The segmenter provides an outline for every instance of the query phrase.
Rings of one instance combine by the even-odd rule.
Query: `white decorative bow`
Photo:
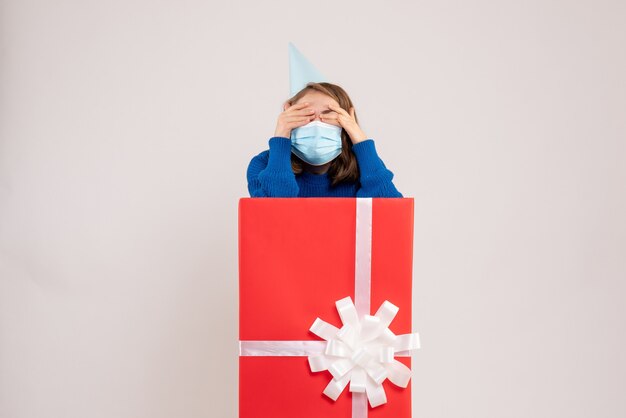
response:
[[[360,321],[351,297],[347,297],[336,302],[336,306],[344,326],[340,329],[318,318],[314,322],[309,331],[327,341],[324,353],[308,356],[310,368],[314,372],[328,370],[333,376],[323,393],[335,401],[350,382],[350,392],[366,392],[371,407],[376,407],[387,402],[385,391],[382,384],[387,377],[394,385],[406,388],[411,377],[411,370],[402,363],[394,359],[395,354],[401,355],[420,347],[419,337],[418,333],[406,334],[396,336],[388,327],[400,308],[387,301],[383,303],[374,316],[364,315]]]

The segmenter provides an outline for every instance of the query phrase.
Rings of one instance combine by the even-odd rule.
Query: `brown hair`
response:
[[[356,158],[352,150],[352,142],[346,131],[342,128],[342,151],[337,158],[333,160],[329,168],[328,173],[332,187],[343,182],[355,182],[359,180],[359,170]],[[339,86],[328,82],[319,82],[321,83],[310,82],[304,88],[291,98],[287,102],[290,106],[294,104],[307,93],[310,91],[317,91],[326,94],[338,102],[339,106],[349,112],[353,104],[345,90]],[[291,160],[292,169],[295,174],[299,174],[303,172],[302,161],[292,153]],[[354,116],[357,123],[356,110]]]

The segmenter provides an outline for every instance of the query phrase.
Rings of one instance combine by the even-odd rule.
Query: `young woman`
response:
[[[269,150],[264,151],[252,158],[247,171],[248,189],[252,197],[403,197],[392,183],[393,173],[387,169],[377,154],[373,140],[368,138],[359,126],[351,99],[341,87],[327,82],[310,83],[283,105],[283,112],[279,115],[274,136],[269,141]]]

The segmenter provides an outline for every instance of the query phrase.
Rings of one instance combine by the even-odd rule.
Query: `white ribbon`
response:
[[[410,356],[410,351],[420,348],[419,333],[405,334],[396,336],[388,327],[398,312],[398,308],[386,300],[374,315],[370,316],[371,284],[372,198],[356,198],[355,294],[355,304],[349,296],[336,302],[343,325],[340,329],[317,318],[309,330],[325,341],[239,341],[239,356],[308,356],[309,365],[313,372],[328,370],[333,377],[323,393],[335,401],[349,383],[352,394],[352,418],[368,418],[367,400],[373,408],[386,403],[386,396],[382,383],[387,379],[397,386],[404,388],[408,385],[411,375],[411,370],[393,357]]]
[[[371,256],[372,234],[372,198],[357,198],[356,205],[356,229],[355,252],[355,304],[359,317],[365,315],[369,315],[371,311],[370,307],[371,295]]]
[[[323,353],[308,356],[310,368],[314,372],[329,370],[333,378],[322,392],[335,401],[350,382],[349,392],[366,394],[372,409],[387,402],[386,395],[382,383],[387,379],[399,387],[406,388],[411,376],[411,370],[402,363],[394,359],[395,353],[411,351],[420,348],[419,335],[415,333],[396,336],[388,327],[400,309],[386,300],[374,315],[364,315],[359,319],[356,308],[349,296],[336,302],[336,306],[344,326],[340,329],[317,318],[309,330],[328,342]]]

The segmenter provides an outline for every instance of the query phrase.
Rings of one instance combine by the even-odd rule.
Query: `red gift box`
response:
[[[413,198],[358,199],[344,198],[242,198],[239,205],[240,344],[257,341],[268,342],[322,342],[321,338],[308,330],[318,317],[340,328],[343,324],[334,303],[348,296],[357,301],[357,309],[375,310],[387,300],[400,309],[388,328],[396,335],[411,333],[412,260],[413,230]],[[333,377],[328,371],[313,373],[305,355],[241,355],[239,363],[239,413],[241,418],[320,418],[352,418],[353,398],[364,394],[350,392],[347,387],[335,401],[322,393]],[[364,406],[367,418],[407,418],[411,416],[411,395],[410,384],[405,388],[398,387],[386,380],[382,384],[388,402],[376,407]],[[368,235],[369,244],[366,270],[363,274],[363,262],[355,267],[355,258],[358,254],[357,243],[362,241],[363,231]],[[369,275],[367,284],[368,300],[366,304],[355,291],[355,276]],[[357,219],[357,207],[363,207],[362,201],[369,207],[367,215]],[[396,357],[404,364],[410,367],[410,357]],[[361,236],[357,238],[357,222]]]

